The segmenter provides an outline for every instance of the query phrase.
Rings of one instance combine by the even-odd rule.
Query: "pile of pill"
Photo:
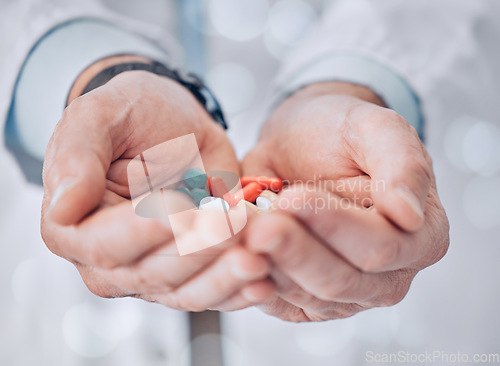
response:
[[[222,211],[226,212],[232,207],[237,207],[244,206],[258,213],[269,212],[272,208],[273,202],[277,200],[279,191],[283,188],[283,181],[278,178],[262,177],[264,176],[254,177],[245,176],[240,179],[242,188],[232,195],[221,177],[217,176],[208,177],[201,169],[188,169],[183,177],[184,187],[178,187],[175,190],[187,195],[199,209],[203,210]]]

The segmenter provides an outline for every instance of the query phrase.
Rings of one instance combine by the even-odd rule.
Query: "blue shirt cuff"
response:
[[[80,73],[98,60],[114,55],[129,54],[139,55],[162,61],[167,59],[166,53],[156,45],[147,39],[101,20],[84,18],[72,20],[57,26],[40,39],[30,52],[20,72],[14,92],[8,123],[8,128],[15,133],[16,143],[34,157],[43,160],[46,148],[55,126],[62,116],[70,89]]]

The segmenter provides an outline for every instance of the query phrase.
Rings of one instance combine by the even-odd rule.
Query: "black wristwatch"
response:
[[[226,129],[227,127],[222,110],[217,100],[210,90],[205,86],[199,77],[191,73],[185,73],[180,70],[172,69],[161,63],[153,60],[151,63],[141,62],[129,62],[114,65],[103,70],[93,77],[83,90],[82,95],[92,90],[105,84],[115,76],[126,71],[141,70],[151,72],[155,74],[167,77],[177,82],[187,88],[202,105],[212,117],[216,123]]]

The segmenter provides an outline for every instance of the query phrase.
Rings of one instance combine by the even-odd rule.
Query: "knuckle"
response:
[[[440,226],[439,233],[436,238],[432,241],[435,243],[432,253],[432,257],[429,265],[433,264],[437,262],[443,258],[446,254],[449,248],[450,242],[449,231],[450,225],[449,227],[449,222],[445,214]]]
[[[408,292],[409,291],[409,287],[411,280],[407,282],[404,281],[396,285],[394,289],[389,293],[381,297],[378,302],[376,306],[385,307],[393,306],[402,301]]]
[[[279,293],[295,303],[308,308],[315,306],[317,302],[314,296],[305,291],[297,286],[292,286],[284,290],[279,291]]]
[[[377,305],[381,307],[388,307],[393,306],[401,302],[406,295],[408,291],[404,291],[394,291],[388,294],[387,294],[380,299]]]
[[[98,282],[90,280],[85,280],[84,278],[84,282],[89,291],[95,295],[99,297],[106,298],[114,298],[118,296],[107,289],[109,288],[99,284]]]
[[[279,312],[274,312],[276,313],[270,312],[269,314],[273,315],[274,316],[283,321],[291,323],[297,323],[295,324],[311,321],[304,313],[300,313],[297,311],[293,311],[295,312],[290,312],[283,314]]]
[[[449,248],[450,243],[449,230],[449,224],[447,219],[446,221],[443,238],[441,240],[438,246],[438,248],[436,256],[436,262],[443,258],[444,256],[447,252]]]
[[[419,152],[419,153],[413,155],[413,156],[410,160],[410,164],[412,164],[413,168],[418,176],[422,177],[426,182],[430,182],[432,179],[432,171],[431,166],[424,155],[423,154]]]
[[[328,311],[327,314],[325,314],[324,318],[329,319],[345,319],[350,317],[358,313],[360,310],[356,308],[352,307],[344,309],[336,309]]]
[[[405,288],[404,290],[397,291],[391,294],[393,295],[389,297],[389,301],[388,302],[385,306],[393,306],[397,304],[402,301],[408,292],[409,288]]]
[[[371,306],[380,307],[384,307],[393,306],[397,304],[402,301],[408,292],[412,281],[418,271],[412,270],[399,270],[397,271],[389,272],[387,275],[390,282],[389,290],[385,291],[374,297],[372,301],[367,301]]]
[[[336,284],[325,288],[325,292],[321,294],[321,299],[327,301],[335,301],[349,298],[349,294],[355,289],[359,286],[359,282],[360,278],[358,273],[355,271],[350,271],[347,273],[342,275],[336,282]]]
[[[393,110],[388,108],[376,108],[371,111],[370,116],[371,120],[374,121],[373,127],[378,129],[383,128],[400,128],[401,126],[405,128],[408,126],[408,123],[403,117]]]
[[[124,296],[121,290],[117,287],[109,284],[106,279],[99,276],[92,267],[83,266],[75,263],[75,265],[81,276],[84,283],[90,292],[97,296],[104,298],[115,298]]]
[[[45,229],[43,224],[42,223],[41,232],[41,236],[46,246],[52,253],[56,255],[61,256],[61,249],[57,241],[52,238]]]
[[[46,227],[45,219],[42,217],[41,230],[41,235],[42,239],[46,246],[52,253],[73,263],[76,262],[70,258],[65,254],[64,247],[57,238],[54,237],[53,232]]]

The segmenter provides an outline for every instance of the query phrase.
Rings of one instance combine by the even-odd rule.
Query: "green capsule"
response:
[[[185,173],[184,178],[184,183],[187,187],[191,189],[198,188],[202,189],[206,187],[207,181],[207,175],[200,169],[190,169]]]
[[[174,190],[182,193],[186,195],[190,198],[192,198],[192,196],[190,192],[187,188],[183,187],[179,187]]]
[[[203,198],[208,197],[210,196],[209,191],[208,193],[205,189],[197,188],[193,188],[190,192],[194,203],[195,203],[196,206],[199,206],[200,202]]]

